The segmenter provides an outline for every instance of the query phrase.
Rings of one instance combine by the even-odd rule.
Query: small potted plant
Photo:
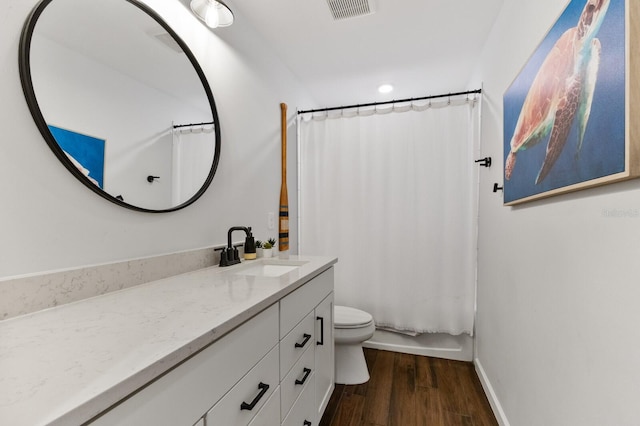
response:
[[[269,242],[274,250],[275,252],[276,244],[276,239],[274,238],[269,238],[267,241]]]
[[[262,253],[264,258],[267,258],[272,257],[273,253],[273,245],[270,241],[272,240],[270,239],[266,242],[262,243]]]
[[[263,257],[263,243],[261,240],[257,240],[255,241],[256,251],[256,257],[259,258]]]

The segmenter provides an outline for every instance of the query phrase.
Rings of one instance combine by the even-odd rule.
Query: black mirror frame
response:
[[[211,184],[219,162],[221,140],[219,118],[211,89],[202,69],[191,51],[186,44],[175,32],[156,12],[146,5],[136,0],[123,0],[142,10],[166,30],[181,47],[197,73],[205,91],[211,108],[215,132],[215,147],[213,163],[208,176],[200,189],[188,200],[181,204],[171,208],[158,210],[148,209],[127,203],[111,195],[88,180],[73,164],[60,147],[49,129],[38,104],[31,76],[30,49],[34,29],[38,19],[44,10],[53,0],[41,0],[32,11],[28,17],[22,30],[19,45],[19,73],[24,94],[31,114],[38,128],[48,145],[60,162],[80,181],[91,190],[105,199],[120,206],[140,212],[159,213],[172,212],[188,206],[201,197]]]

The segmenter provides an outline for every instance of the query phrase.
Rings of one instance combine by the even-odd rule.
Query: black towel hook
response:
[[[503,187],[498,186],[498,183],[494,183],[493,190],[493,191],[495,194],[498,190],[503,191]]]
[[[492,162],[491,157],[486,157],[475,161],[475,163],[481,163],[478,165],[485,167],[491,167]]]

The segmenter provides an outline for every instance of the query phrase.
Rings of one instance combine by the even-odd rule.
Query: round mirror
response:
[[[59,160],[86,186],[103,197],[119,205],[139,211],[166,212],[186,207],[202,195],[212,180],[218,164],[220,148],[219,122],[212,93],[202,70],[188,47],[154,11],[134,0],[43,0],[34,9],[25,24],[20,43],[20,73],[23,89],[33,117],[44,138]]]

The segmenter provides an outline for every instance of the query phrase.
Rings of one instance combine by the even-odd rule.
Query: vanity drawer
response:
[[[280,383],[281,388],[282,410],[281,412],[282,418],[285,418],[293,404],[305,388],[309,386],[314,387],[308,383],[315,383],[315,352],[313,348],[308,348],[284,379]]]
[[[269,399],[278,386],[279,381],[278,372],[278,346],[276,346],[252,369],[207,413],[206,420],[208,426],[217,425],[248,425]]]
[[[284,337],[280,343],[280,378],[283,378],[289,371],[295,362],[300,358],[307,348],[315,345],[315,320],[312,312],[307,315],[291,332]]]
[[[332,267],[314,278],[290,294],[280,300],[280,336],[281,340],[285,336],[310,312],[328,295],[333,291],[334,277],[334,272]]]
[[[282,423],[282,426],[317,426],[316,411],[314,406],[315,400],[314,383],[315,375],[311,375],[307,384],[293,406],[291,410]]]
[[[278,343],[278,305],[275,304],[207,347],[200,352],[128,398],[98,418],[91,424],[108,426],[119,425],[139,425],[170,426],[195,424],[202,415],[206,412]]]
[[[271,396],[260,411],[248,426],[272,426],[279,425],[281,420],[280,417],[280,407],[281,397],[280,388],[278,387]]]

